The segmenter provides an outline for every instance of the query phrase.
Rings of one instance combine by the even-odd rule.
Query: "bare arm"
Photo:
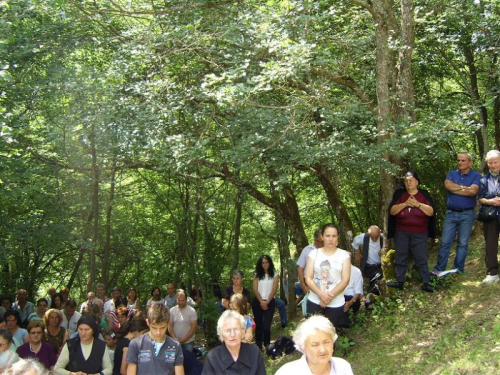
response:
[[[322,291],[314,282],[313,280],[314,274],[314,260],[310,258],[308,258],[307,263],[305,270],[305,280],[310,290],[320,297],[321,302],[323,303],[326,307],[332,299],[327,293]]]
[[[255,296],[261,303],[264,302],[258,290],[258,281],[259,281],[257,277],[255,276],[254,275],[253,284],[253,291]]]
[[[396,215],[405,208],[409,206],[408,201],[408,200],[404,202],[399,204],[395,204],[392,206],[390,210],[390,214],[394,216]]]
[[[478,193],[479,187],[479,186],[474,184],[470,186],[466,186],[457,184],[449,180],[445,180],[445,188],[452,193],[457,195],[464,196],[474,196]]]
[[[120,368],[120,375],[127,375],[127,372],[128,364],[126,360],[127,355],[128,351],[128,347],[124,347],[123,349],[122,360]]]
[[[268,298],[268,301],[272,301],[275,297],[275,295],[277,291],[279,284],[279,277],[278,277],[275,275],[273,283],[273,288]]]
[[[309,289],[306,284],[304,276],[304,270],[302,267],[298,266],[297,265],[297,270],[299,281],[301,285],[301,287],[305,295],[309,290]]]
[[[185,374],[183,365],[178,365],[174,367],[174,369],[175,375],[183,375]]]
[[[171,315],[170,318],[168,325],[168,332],[171,338],[177,341],[179,341],[178,338],[176,338],[174,331],[173,324],[173,320]]]
[[[245,334],[242,340],[244,342],[248,343],[252,343],[253,339],[253,329],[254,328],[250,327],[246,329]]]
[[[129,363],[128,362],[127,371],[126,375],[136,375],[137,373],[137,364],[133,363]]]
[[[332,290],[328,292],[328,295],[332,297],[332,299],[338,295],[343,293],[343,292],[348,285],[350,280],[351,269],[351,265],[350,258],[347,258],[343,261],[343,265],[341,277],[341,282],[335,286]]]

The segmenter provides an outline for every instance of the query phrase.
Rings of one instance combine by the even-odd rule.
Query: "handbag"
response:
[[[493,220],[497,219],[497,206],[485,205],[480,205],[480,207],[476,217],[477,220],[483,222],[493,221]]]

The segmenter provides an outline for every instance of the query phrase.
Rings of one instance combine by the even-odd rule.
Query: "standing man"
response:
[[[372,224],[366,233],[363,233],[355,237],[351,245],[355,252],[355,264],[361,271],[364,277],[367,277],[369,281],[368,293],[380,294],[376,282],[381,279],[383,274],[381,266],[381,260],[380,256],[383,245],[383,236],[378,226]]]
[[[176,288],[175,284],[174,283],[170,283],[168,284],[167,285],[167,294],[164,299],[165,303],[166,306],[170,309],[177,305]]]
[[[181,289],[177,291],[177,305],[173,307],[170,311],[171,318],[168,326],[169,330],[168,331],[172,338],[180,343],[183,348],[191,352],[193,351],[196,330],[198,325],[197,322],[197,315],[195,309],[187,304],[187,296],[184,290]]]
[[[295,286],[295,293],[299,296],[304,296],[310,291],[305,282],[304,275],[304,270],[306,266],[309,253],[313,250],[323,247],[323,239],[321,230],[317,230],[314,234],[314,242],[303,249],[297,262],[297,270],[299,281]]]
[[[458,169],[449,172],[446,177],[445,182],[445,187],[448,191],[447,198],[447,210],[442,232],[441,245],[438,254],[437,263],[432,272],[436,274],[442,271],[446,270],[450,251],[456,233],[458,234],[457,239],[457,249],[453,267],[463,274],[468,250],[468,244],[473,225],[475,221],[474,209],[480,182],[482,175],[471,169],[472,163],[470,154],[462,152],[457,155]]]
[[[96,287],[96,296],[104,302],[102,303],[106,303],[109,299],[105,294],[106,294],[105,284],[99,283]]]
[[[117,302],[118,300],[121,296],[121,289],[115,286],[112,290],[111,294],[112,298],[106,301],[104,305],[104,313],[111,314],[112,311],[115,311]]]
[[[83,316],[78,312],[76,312],[77,305],[75,300],[68,299],[63,310],[61,310],[62,316],[62,320],[60,326],[64,328],[68,331],[70,337],[77,329],[77,323],[79,319]]]
[[[82,303],[80,309],[80,313],[83,314],[89,313],[92,305],[95,298],[95,293],[91,291],[87,293],[87,300]]]
[[[27,300],[28,296],[26,290],[20,289],[17,293],[17,301],[12,305],[12,309],[18,311],[20,315],[21,319],[21,327],[24,328],[26,327],[28,322],[27,320],[30,315],[35,312],[35,308],[33,304]]]

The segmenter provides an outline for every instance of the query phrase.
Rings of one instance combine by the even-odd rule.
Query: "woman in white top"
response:
[[[131,310],[139,311],[141,307],[141,303],[136,290],[135,288],[131,287],[128,292],[127,301],[127,307],[130,311]]]
[[[338,240],[338,228],[333,224],[325,224],[322,229],[324,244],[322,248],[312,250],[309,254],[305,271],[305,280],[310,290],[309,298],[307,304],[307,312],[312,315],[318,313],[327,317],[336,328],[349,326],[349,320],[343,308],[345,304],[344,293],[345,288],[348,286],[350,278],[351,264],[350,254],[344,250],[337,248]]]
[[[274,298],[278,287],[279,279],[279,275],[275,270],[272,259],[267,255],[262,255],[257,262],[253,282],[253,290],[255,297],[252,303],[252,309],[256,325],[255,334],[256,345],[261,348],[270,344],[271,332],[271,325],[275,310],[275,305]]]
[[[296,348],[304,355],[299,360],[293,361],[284,365],[277,371],[275,375],[310,375],[314,374],[323,375],[353,375],[352,369],[350,365],[346,360],[336,357],[332,357],[334,350],[334,343],[337,338],[335,329],[328,319],[320,315],[316,315],[301,323],[297,328],[293,336]]]

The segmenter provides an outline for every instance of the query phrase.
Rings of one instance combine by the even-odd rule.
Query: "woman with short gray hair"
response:
[[[258,347],[252,344],[242,342],[242,337],[244,336],[246,324],[244,318],[238,312],[231,310],[226,310],[219,319],[217,325],[217,332],[222,344],[209,352],[205,361],[202,374],[207,375],[230,374],[253,375],[265,375],[264,361],[261,353]]]
[[[232,271],[231,276],[232,285],[226,288],[222,298],[222,304],[225,309],[229,309],[229,301],[233,294],[241,294],[245,297],[247,304],[247,309],[250,309],[250,292],[242,285],[243,277],[243,273],[239,270],[236,269]]]
[[[310,375],[314,374],[329,375],[352,375],[353,373],[350,364],[342,358],[332,357],[334,350],[334,344],[337,338],[335,328],[331,322],[325,317],[321,315],[314,315],[300,324],[297,328],[293,336],[295,347],[304,355],[298,360],[290,362],[281,367],[275,375]]]
[[[486,156],[486,160],[489,171],[480,181],[478,196],[479,203],[484,206],[491,206],[495,207],[492,220],[487,221],[483,221],[483,233],[485,240],[485,260],[487,271],[487,275],[483,282],[499,282],[498,269],[498,242],[500,231],[500,224],[499,220],[500,212],[500,186],[499,182],[500,168],[500,152],[497,150],[490,150]]]

